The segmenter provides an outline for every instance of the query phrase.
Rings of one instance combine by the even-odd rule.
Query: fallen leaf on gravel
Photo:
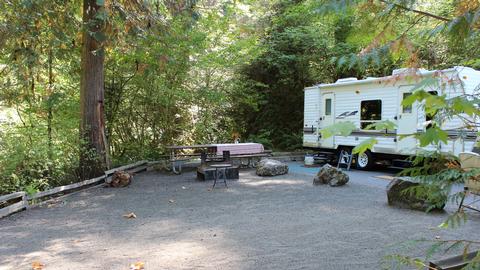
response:
[[[37,261],[34,261],[32,264],[32,269],[35,270],[42,270],[45,265]]]
[[[170,199],[169,202],[171,203],[175,203],[176,201],[172,199]]]
[[[132,218],[136,218],[137,216],[136,217],[135,213],[131,212],[131,213],[123,215],[123,217],[130,219]]]
[[[144,265],[146,265],[142,262],[138,262],[134,264],[131,264],[130,266],[130,270],[142,270],[144,269]]]

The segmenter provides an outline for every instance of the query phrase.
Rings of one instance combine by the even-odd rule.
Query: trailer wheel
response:
[[[374,159],[372,153],[368,150],[360,154],[356,155],[356,168],[362,170],[367,170],[371,169],[374,164]]]

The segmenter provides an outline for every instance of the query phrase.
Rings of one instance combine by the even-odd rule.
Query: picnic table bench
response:
[[[170,152],[169,163],[170,161],[172,170],[176,174],[181,174],[182,169],[182,165],[187,162],[192,160],[192,159],[201,157],[202,153],[205,153],[213,156],[215,148],[211,145],[187,145],[179,146],[175,145],[166,147]],[[181,153],[185,151],[195,151],[192,153]]]
[[[242,167],[250,167],[254,165],[253,160],[257,158],[268,157],[272,155],[272,151],[268,150],[265,151],[261,153],[249,154],[245,154],[231,155],[230,157],[233,159],[239,159]],[[247,163],[246,164],[241,161],[245,159],[247,160]]]

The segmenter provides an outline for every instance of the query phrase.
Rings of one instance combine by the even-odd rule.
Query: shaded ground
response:
[[[241,180],[229,182],[229,189],[219,188],[209,192],[212,182],[196,182],[192,172],[177,176],[148,172],[137,175],[132,185],[125,189],[96,188],[84,191],[65,198],[58,204],[26,211],[0,220],[0,269],[30,269],[32,261],[38,260],[45,264],[45,269],[128,269],[129,264],[139,261],[145,262],[146,270],[155,269],[379,269],[382,257],[400,249],[393,244],[410,239],[433,238],[438,235],[443,239],[456,237],[463,238],[467,235],[478,235],[480,216],[474,214],[471,221],[460,230],[440,230],[435,227],[447,217],[447,213],[433,214],[389,208],[386,204],[385,187],[388,181],[372,177],[386,173],[350,171],[351,182],[343,187],[312,186],[312,176],[319,168],[306,169],[296,164],[290,164],[291,171],[289,175],[270,178],[259,178],[250,170],[241,172]],[[132,211],[137,215],[137,219],[126,219],[121,216]],[[451,212],[454,206],[448,206],[447,210]]]

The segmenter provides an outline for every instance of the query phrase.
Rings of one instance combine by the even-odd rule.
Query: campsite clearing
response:
[[[320,269],[378,269],[384,255],[402,251],[397,244],[403,241],[423,238],[434,239],[462,238],[477,232],[480,221],[480,215],[474,213],[471,220],[460,230],[441,230],[436,227],[447,217],[448,213],[427,214],[422,212],[397,209],[387,206],[385,190],[388,181],[376,178],[389,172],[373,172],[349,171],[351,181],[344,187],[312,186],[312,177],[319,168],[304,168],[298,163],[290,163],[290,175],[263,178],[256,176],[253,170],[242,170],[240,180],[228,182],[228,189],[222,188],[211,190],[211,182],[197,182],[192,171],[177,176],[152,171],[138,174],[130,186],[122,189],[94,188],[77,193],[40,208],[16,214],[0,220],[0,234],[2,238],[0,249],[0,269],[29,269],[35,260],[45,265],[44,269],[127,269],[130,264],[145,262],[145,269]],[[406,254],[420,255],[425,249],[405,249]],[[134,212],[137,218],[126,218],[122,215]],[[455,211],[455,205],[447,205],[447,212]]]

